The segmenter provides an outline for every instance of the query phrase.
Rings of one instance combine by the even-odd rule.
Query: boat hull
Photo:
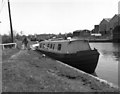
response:
[[[64,54],[49,52],[37,49],[37,51],[41,52],[41,53],[45,54],[50,57],[57,60],[69,65],[79,69],[85,72],[90,73],[94,73],[98,62],[99,56],[99,54],[97,50],[96,49],[94,50],[80,51],[76,53],[68,54]]]

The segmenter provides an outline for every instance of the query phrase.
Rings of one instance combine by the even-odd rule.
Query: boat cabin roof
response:
[[[89,42],[86,40],[74,39],[68,39],[66,40],[62,39],[64,40],[59,39],[61,40],[57,39],[53,40],[54,39],[48,39],[50,40],[41,41],[41,43],[44,42],[60,42],[58,43],[62,42],[61,43],[65,42],[69,42],[80,41]]]
[[[84,40],[76,39],[72,39],[68,40],[48,40],[42,41],[40,42],[40,46],[39,46],[41,50],[45,50],[50,52],[65,53],[74,53],[78,51],[87,50],[91,49],[90,48],[88,41]]]

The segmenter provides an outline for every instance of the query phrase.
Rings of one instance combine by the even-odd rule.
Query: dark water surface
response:
[[[119,79],[118,74],[118,68],[119,66],[117,65],[120,65],[119,63],[120,61],[120,43],[90,43],[92,49],[93,48],[95,47],[99,51],[100,55],[98,63],[96,70],[96,73],[98,77],[108,81],[108,82],[112,82],[113,84],[118,85],[119,80],[118,77]]]

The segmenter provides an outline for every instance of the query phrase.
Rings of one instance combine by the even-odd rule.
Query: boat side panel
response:
[[[91,49],[88,42],[84,41],[76,41],[71,43],[70,43],[67,48],[69,53],[77,53],[75,52],[80,51],[91,50]]]
[[[75,52],[80,51],[91,50],[91,49],[88,42],[87,41],[83,41],[77,40],[79,41],[64,41],[60,42],[62,41],[58,42],[60,41],[56,42],[58,41],[52,42],[54,41],[48,41],[40,42],[46,45],[45,46],[44,48],[40,48],[38,49],[51,52],[60,53],[64,53],[62,54],[69,53],[77,53]],[[49,44],[55,44],[55,45],[54,49],[52,49],[46,46]],[[61,48],[59,51],[58,48],[58,44],[61,44]]]
[[[95,50],[90,50],[92,51],[88,50],[90,51],[81,51],[75,54],[63,54],[53,53],[45,51],[38,50],[41,52],[45,54],[50,57],[52,57],[52,58],[60,61],[67,64],[77,68],[84,71],[88,73],[93,73],[94,72],[98,62],[99,57],[99,53]]]
[[[44,47],[41,48],[39,47],[40,50],[52,52],[59,53],[67,53],[68,51],[67,52],[68,47],[67,49],[68,42],[67,41],[65,42],[51,42],[47,41],[49,42],[40,42],[46,45],[43,45],[46,47],[42,48]],[[55,44],[55,45],[54,49],[47,47],[48,44]],[[58,44],[61,44],[61,49],[59,51],[58,48]]]

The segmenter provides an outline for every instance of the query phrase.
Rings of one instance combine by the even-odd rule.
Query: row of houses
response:
[[[116,31],[114,30],[116,26],[120,26],[120,14],[116,14],[111,18],[105,18],[98,24],[100,25],[94,25],[94,29],[93,30],[89,32],[89,30],[79,30],[73,31],[73,36],[81,36],[79,35],[84,36],[88,36],[92,35],[96,36],[107,35],[111,35],[109,36],[113,35],[113,31]]]
[[[115,27],[120,25],[120,14],[116,14],[111,18],[105,18],[101,21],[99,25],[95,25],[92,33],[101,33],[103,35],[108,34],[112,34],[113,31]]]

